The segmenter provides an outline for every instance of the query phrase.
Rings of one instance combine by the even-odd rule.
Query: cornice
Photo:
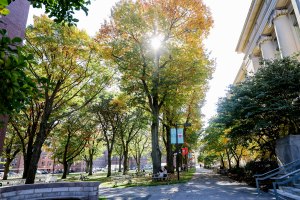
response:
[[[254,25],[255,25],[257,17],[260,13],[261,6],[264,2],[264,0],[252,0],[252,2],[249,9],[244,25],[240,36],[239,39],[238,43],[236,47],[236,52],[240,53],[244,51],[244,47],[246,42],[247,42],[249,36],[249,32],[251,33],[252,30]]]

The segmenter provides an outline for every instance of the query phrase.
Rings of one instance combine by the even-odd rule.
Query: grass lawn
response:
[[[147,172],[146,176],[138,177],[133,176],[134,172],[130,172],[129,174],[133,177],[130,182],[129,178],[124,178],[116,180],[116,174],[112,172],[112,177],[106,177],[106,172],[99,172],[97,173],[96,173],[91,176],[86,176],[89,178],[88,179],[84,181],[98,181],[100,182],[102,186],[109,187],[114,187],[123,188],[127,187],[144,186],[150,186],[163,185],[168,184],[168,182],[166,181],[152,181],[152,177]],[[195,168],[191,168],[188,172],[180,172],[180,179],[178,182],[177,177],[177,173],[173,174],[171,174],[171,179],[169,182],[169,184],[184,183],[188,182],[192,178],[194,173],[196,172]],[[69,176],[68,174],[66,181],[74,182],[79,181],[80,174],[70,174]],[[117,178],[118,177],[120,177],[120,174],[117,174]]]

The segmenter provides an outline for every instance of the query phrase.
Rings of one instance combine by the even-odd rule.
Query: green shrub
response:
[[[276,161],[271,161],[265,160],[263,161],[251,161],[246,164],[245,169],[245,181],[250,185],[255,186],[255,179],[253,176],[257,174],[262,174],[272,170],[279,167]],[[271,183],[272,182],[267,181],[264,184],[268,189]]]

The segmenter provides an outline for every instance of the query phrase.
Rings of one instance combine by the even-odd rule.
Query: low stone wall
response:
[[[98,192],[99,182],[64,182],[60,183],[36,184],[32,184],[13,186],[0,188],[0,200],[16,200],[18,199],[23,200],[28,199],[32,200],[45,199],[71,199],[94,200],[98,200]]]

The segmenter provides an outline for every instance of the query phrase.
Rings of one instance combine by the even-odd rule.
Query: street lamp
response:
[[[178,126],[183,125],[184,127],[188,127],[191,126],[191,123],[177,124],[176,122],[175,126],[176,130],[176,168],[178,181],[180,179],[179,168],[179,151],[178,136]]]

